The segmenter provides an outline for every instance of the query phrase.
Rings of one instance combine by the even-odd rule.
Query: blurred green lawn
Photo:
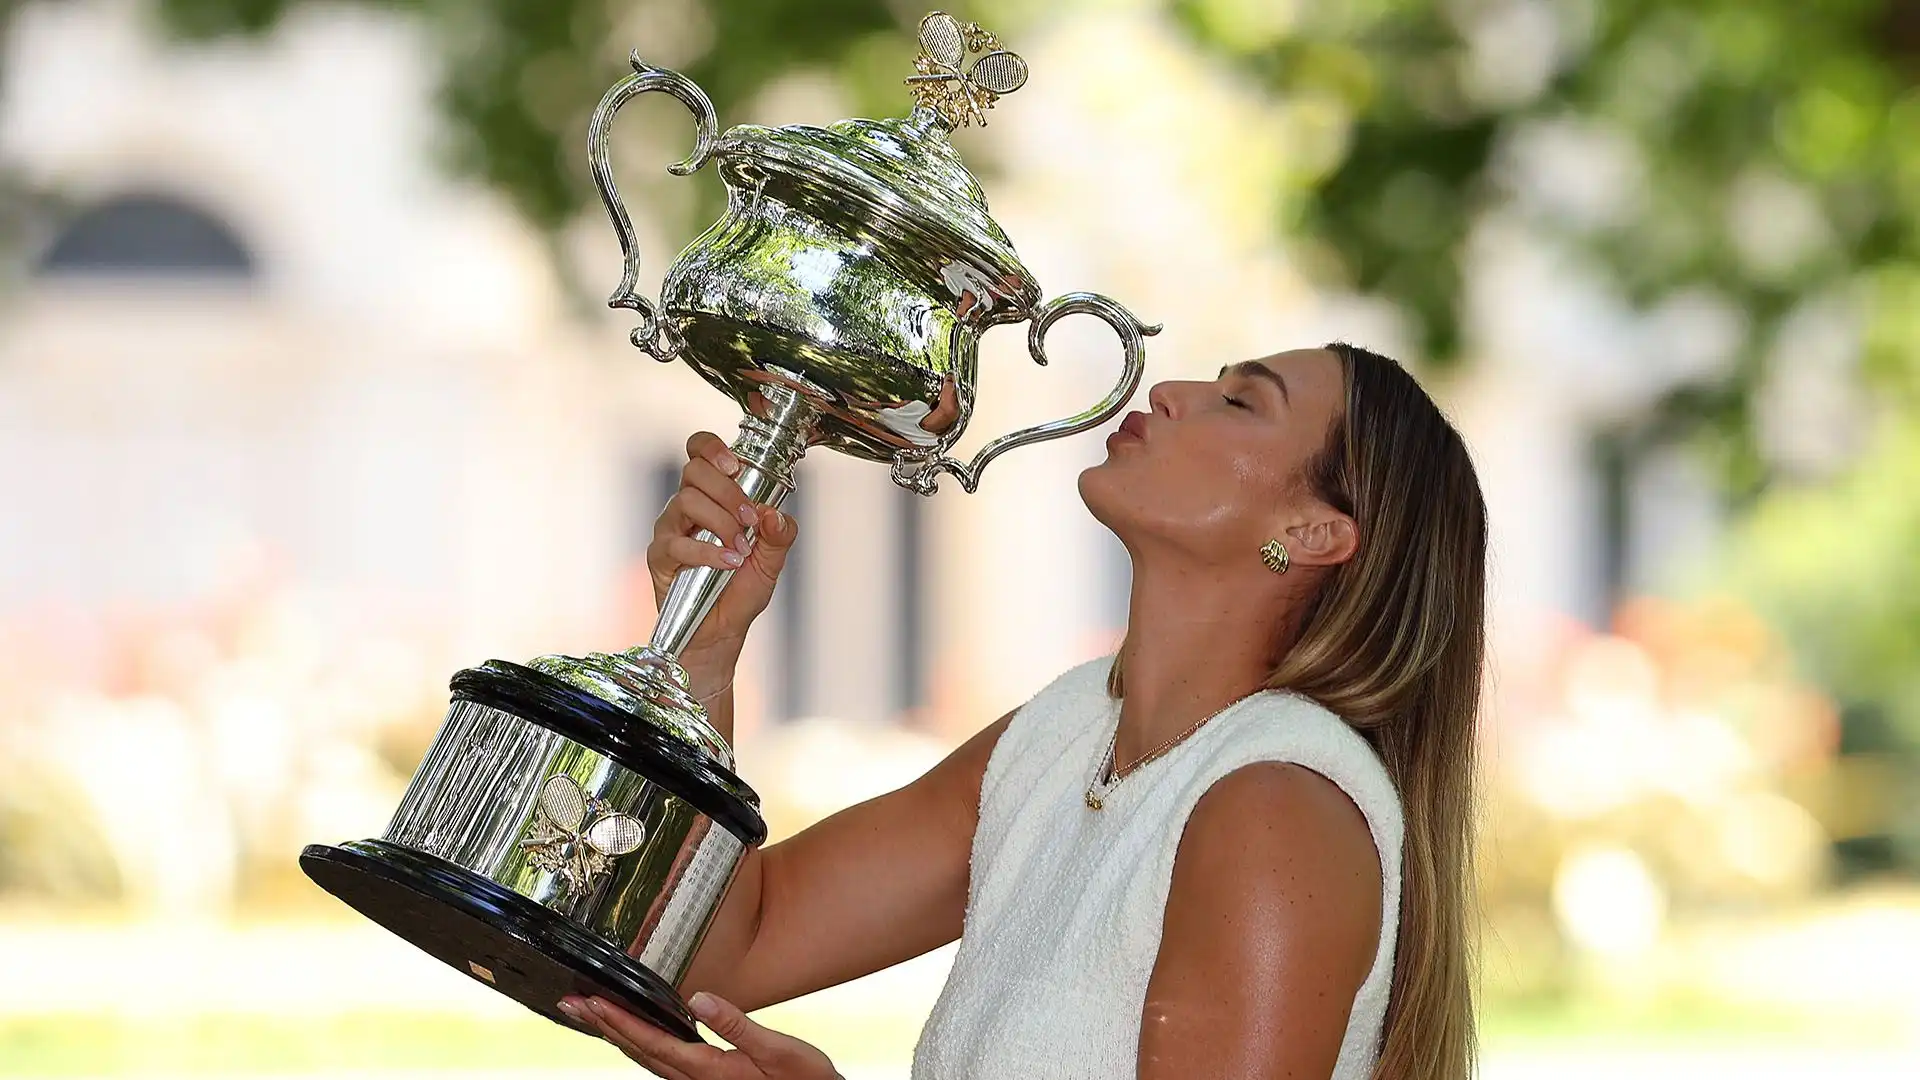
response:
[[[0,1078],[389,1075],[625,1075],[630,1068],[612,1048],[525,1012],[359,920],[163,925],[0,911]],[[1903,1063],[1920,1052],[1920,892],[1903,888],[1834,898],[1796,913],[1677,926],[1657,951],[1610,966],[1575,965],[1554,981],[1525,961],[1536,949],[1519,933],[1490,934],[1480,1033],[1490,1061],[1520,1062],[1501,1076],[1561,1076],[1565,1066],[1624,1061],[1618,1055],[1642,1051],[1670,1057],[1661,1076],[1699,1076],[1699,1053],[1717,1063],[1705,1071],[1728,1076],[1722,1057],[1796,1076],[1799,1062],[1881,1055],[1896,1061],[1892,1076],[1920,1076]],[[901,1076],[951,958],[938,950],[898,968],[757,1013],[760,1022],[818,1044],[851,1076]],[[171,971],[168,979],[133,977]]]
[[[247,1074],[400,1069],[592,1069],[618,1066],[621,1060],[609,1047],[536,1018],[494,1019],[442,1014],[384,1014],[368,1012],[313,1021],[253,1014],[208,1015],[152,1021],[74,1013],[0,1019],[0,1075],[45,1077],[150,1074]],[[1629,1011],[1591,1003],[1504,1005],[1488,1009],[1482,1023],[1483,1041],[1491,1048],[1551,1045],[1567,1050],[1585,1043],[1617,1050],[1624,1046],[1753,1047],[1758,1043],[1800,1048],[1826,1046],[1854,1049],[1899,1045],[1903,1034],[1898,1018],[1775,1011],[1681,998],[1645,1003]],[[869,1018],[793,1005],[763,1011],[761,1021],[818,1042],[843,1063],[906,1062],[917,1034],[918,1022],[897,1015]]]

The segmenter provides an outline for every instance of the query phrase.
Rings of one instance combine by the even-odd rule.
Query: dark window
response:
[[[47,276],[142,276],[227,279],[242,280],[257,276],[256,259],[228,226],[206,212],[164,195],[138,194],[119,197],[91,207],[67,223],[37,264],[36,273]]]
[[[897,489],[896,539],[898,546],[896,591],[896,647],[894,681],[894,704],[897,711],[904,712],[920,707],[925,697],[925,600],[921,583],[924,554],[924,520],[927,498],[902,489]]]
[[[817,698],[813,690],[815,674],[807,605],[808,575],[807,545],[803,542],[790,551],[769,611],[758,624],[776,626],[776,648],[771,659],[771,719],[786,720],[809,715]],[[635,510],[627,533],[630,553],[641,557],[651,540],[653,524],[669,499],[679,490],[685,458],[681,454],[640,460],[633,468],[633,488],[642,504]],[[780,508],[797,519],[804,513],[806,484],[802,480]]]
[[[662,456],[637,467],[636,486],[641,505],[635,510],[629,535],[629,553],[643,557],[651,542],[654,525],[667,503],[679,491],[685,460],[683,455]]]
[[[1632,533],[1632,485],[1639,460],[1629,433],[1621,430],[1606,430],[1595,434],[1590,445],[1590,457],[1596,481],[1597,561],[1594,571],[1597,588],[1587,616],[1596,626],[1611,626],[1619,603],[1625,598],[1631,574],[1629,540]]]
[[[817,699],[814,693],[815,661],[809,623],[810,561],[808,557],[809,545],[803,540],[790,550],[780,575],[773,602],[779,627],[779,653],[775,677],[778,706],[776,718],[789,720],[809,715]],[[796,470],[795,487],[780,508],[804,527],[808,488],[804,467]]]

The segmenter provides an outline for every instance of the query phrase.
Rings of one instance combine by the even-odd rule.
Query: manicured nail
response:
[[[736,513],[743,524],[750,526],[754,524],[757,520],[758,515],[756,509],[750,504],[743,504]]]
[[[578,1008],[572,1003],[563,999],[556,1003],[558,1009],[570,1017],[577,1019],[581,1018]]]
[[[587,1000],[588,1007],[596,1014],[605,1016],[607,1014],[608,1008],[607,1004],[597,997],[592,997]]]
[[[751,553],[752,539],[749,533],[743,532],[733,538],[732,547],[743,555]]]
[[[737,475],[742,467],[739,459],[730,453],[722,453],[719,466],[723,473],[729,476]]]
[[[698,992],[690,999],[689,1004],[692,1012],[698,1017],[704,1020],[711,1018],[716,1011],[715,1000],[705,992]]]
[[[721,560],[729,566],[736,567],[743,565],[746,557],[739,552],[729,549],[721,552]]]
[[[775,510],[778,526],[784,531],[791,525],[791,519],[784,512]]]

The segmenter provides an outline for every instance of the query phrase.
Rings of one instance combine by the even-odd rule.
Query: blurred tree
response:
[[[30,242],[33,221],[44,217],[59,205],[58,195],[41,189],[22,176],[16,164],[0,159],[0,296],[4,296],[11,277],[21,269],[7,255],[26,250]],[[12,16],[24,0],[0,0],[0,65],[7,55]],[[0,75],[4,75],[4,67],[0,66]]]
[[[1477,225],[1496,212],[1578,247],[1630,303],[1650,312],[1673,298],[1707,299],[1737,325],[1725,372],[1666,390],[1655,408],[1617,436],[1631,447],[1677,436],[1701,441],[1736,494],[1756,493],[1773,469],[1754,406],[1781,353],[1782,329],[1809,298],[1857,305],[1873,328],[1865,343],[1868,376],[1884,391],[1913,392],[1920,301],[1920,0],[1478,0],[1354,0],[1332,5],[1280,0],[1160,0],[1189,37],[1297,106],[1321,110],[1342,136],[1343,152],[1297,163],[1276,226],[1336,282],[1397,301],[1415,321],[1428,363],[1447,366],[1473,350],[1463,338],[1462,268]],[[839,73],[861,107],[897,108],[897,69],[921,5],[881,0],[359,0],[371,6],[414,10],[431,22],[444,49],[443,97],[455,165],[502,190],[536,227],[554,232],[592,199],[576,147],[587,112],[618,72],[619,45],[670,30],[680,53],[673,62],[707,89],[724,115],[780,76],[808,67]],[[266,31],[302,0],[155,0],[169,28],[189,38]],[[1036,0],[948,4],[1010,34],[1059,7]],[[1543,146],[1558,152],[1558,174],[1538,160]]]
[[[353,0],[362,6],[415,12],[432,28],[444,54],[439,98],[447,119],[452,162],[460,172],[480,178],[504,194],[531,224],[549,233],[563,227],[594,199],[581,154],[587,117],[605,90],[624,73],[626,49],[664,32],[675,38],[673,64],[706,90],[723,116],[782,75],[811,66],[837,71],[870,34],[895,36],[901,57],[910,49],[898,13],[879,0]],[[188,40],[267,32],[304,0],[155,0],[167,29]]]
[[[1627,302],[1647,312],[1676,297],[1712,298],[1742,318],[1724,376],[1672,389],[1623,439],[1641,445],[1669,435],[1704,437],[1736,494],[1755,493],[1772,469],[1754,409],[1771,366],[1795,361],[1779,354],[1783,328],[1804,302],[1842,298],[1870,319],[1867,372],[1882,388],[1911,392],[1920,332],[1920,3],[1904,0],[1389,0],[1309,5],[1250,0],[1173,0],[1181,23],[1279,93],[1332,102],[1352,118],[1348,150],[1322,175],[1307,177],[1294,211],[1303,233],[1326,247],[1354,286],[1396,299],[1418,318],[1430,359],[1443,363],[1461,353],[1461,268],[1473,230],[1490,211],[1512,215],[1586,253]],[[1559,170],[1539,157],[1559,150]]]
[[[1897,781],[1888,785],[1874,824],[1895,848],[1887,858],[1920,869],[1920,687],[1920,533],[1920,413],[1909,412],[1881,426],[1853,468],[1835,484],[1782,486],[1737,526],[1709,583],[1749,598],[1772,624],[1785,630],[1798,658],[1823,685],[1840,689],[1848,706],[1846,751],[1891,762]]]

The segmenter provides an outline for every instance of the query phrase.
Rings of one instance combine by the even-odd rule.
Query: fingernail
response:
[[[592,997],[587,1000],[587,1005],[595,1014],[604,1015],[608,1012],[608,1006],[602,1000],[596,997]]]
[[[690,999],[689,1004],[691,1011],[702,1020],[710,1018],[716,1010],[714,999],[705,992],[698,992]]]
[[[574,1004],[564,999],[556,1003],[558,1009],[570,1017],[576,1019],[580,1018],[579,1010]]]
[[[719,466],[725,475],[732,476],[739,474],[741,467],[739,459],[730,453],[724,453],[721,457]]]
[[[742,566],[746,557],[739,552],[729,549],[721,552],[721,560],[729,566],[735,567]]]
[[[752,539],[748,533],[743,532],[735,536],[732,545],[734,549],[744,555],[751,553]]]
[[[736,513],[743,524],[750,526],[754,524],[757,520],[757,512],[751,504],[743,504]]]
[[[791,523],[791,519],[783,511],[775,511],[778,524],[783,531],[787,529]]]

